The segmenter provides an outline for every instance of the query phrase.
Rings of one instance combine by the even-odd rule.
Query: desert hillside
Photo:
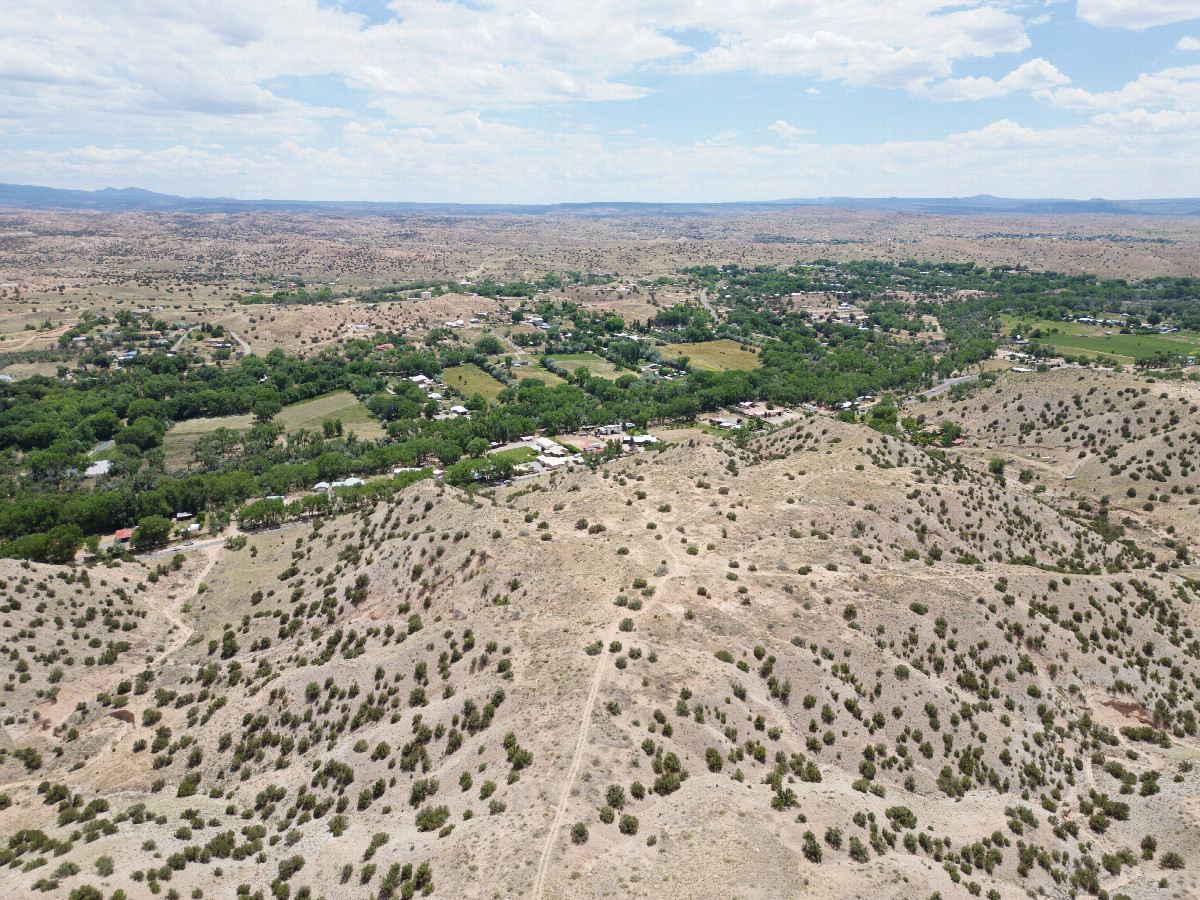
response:
[[[469,493],[423,480],[377,506],[251,535],[245,545],[80,568],[2,561],[6,674],[1,762],[4,896],[381,897],[941,897],[1099,894],[1151,897],[1195,895],[1200,807],[1195,769],[1199,585],[1190,555],[1197,391],[1114,374],[1076,377],[1064,370],[913,406],[931,421],[957,420],[969,438],[959,450],[928,450],[858,425],[815,415],[744,443],[706,435],[520,485]]]

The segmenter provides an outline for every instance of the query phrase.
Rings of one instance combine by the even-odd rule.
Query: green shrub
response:
[[[419,831],[424,832],[439,830],[448,819],[450,814],[448,807],[443,805],[435,807],[427,805],[417,813],[415,822]]]

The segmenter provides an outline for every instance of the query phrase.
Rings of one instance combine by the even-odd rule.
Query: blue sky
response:
[[[1195,0],[839,0],[553,0],[38,0],[6,0],[0,8],[0,180],[76,188],[136,186],[191,196],[453,202],[716,201],[831,196],[1200,197],[1200,3]]]

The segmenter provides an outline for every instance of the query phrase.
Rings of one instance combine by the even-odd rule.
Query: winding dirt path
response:
[[[159,611],[172,625],[178,633],[174,640],[163,649],[156,657],[153,664],[157,665],[185,646],[194,633],[195,627],[179,617],[178,613],[185,602],[195,596],[200,586],[219,560],[223,549],[223,543],[205,547],[201,552],[207,557],[207,561],[201,570],[194,576],[190,585],[180,590],[175,601],[163,606]]]
[[[9,350],[9,352],[14,352],[24,350],[39,339],[43,339],[56,338],[68,331],[71,326],[64,326],[66,325],[46,331],[34,331],[19,345]]]
[[[51,733],[74,712],[78,702],[94,700],[96,693],[147,667],[144,662],[122,665],[114,671],[105,673],[99,684],[95,678],[80,679],[72,682],[57,694],[54,702],[46,701],[38,707],[39,717],[43,730]],[[218,562],[223,548],[219,545],[203,549],[208,561],[187,583],[181,584],[176,590],[176,600],[169,600],[164,592],[163,605],[154,607],[171,625],[175,633],[171,640],[149,665],[156,666],[183,648],[194,633],[194,627],[178,615],[183,604],[194,597],[199,587]]]

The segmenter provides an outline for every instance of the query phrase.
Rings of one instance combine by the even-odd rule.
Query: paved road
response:
[[[228,333],[240,346],[244,355],[249,354],[253,351],[250,345],[237,334],[229,330]]]
[[[937,386],[918,395],[919,396],[932,397],[938,395],[947,391],[955,385],[975,381],[980,377],[979,374],[971,374],[947,379]],[[906,403],[916,402],[916,397],[912,397],[905,400]]]
[[[170,348],[170,352],[177,352],[190,333],[195,328],[188,328],[183,333]]]
[[[93,450],[89,452],[89,456],[93,456],[106,450],[114,446],[114,441],[110,440],[99,442]]]

